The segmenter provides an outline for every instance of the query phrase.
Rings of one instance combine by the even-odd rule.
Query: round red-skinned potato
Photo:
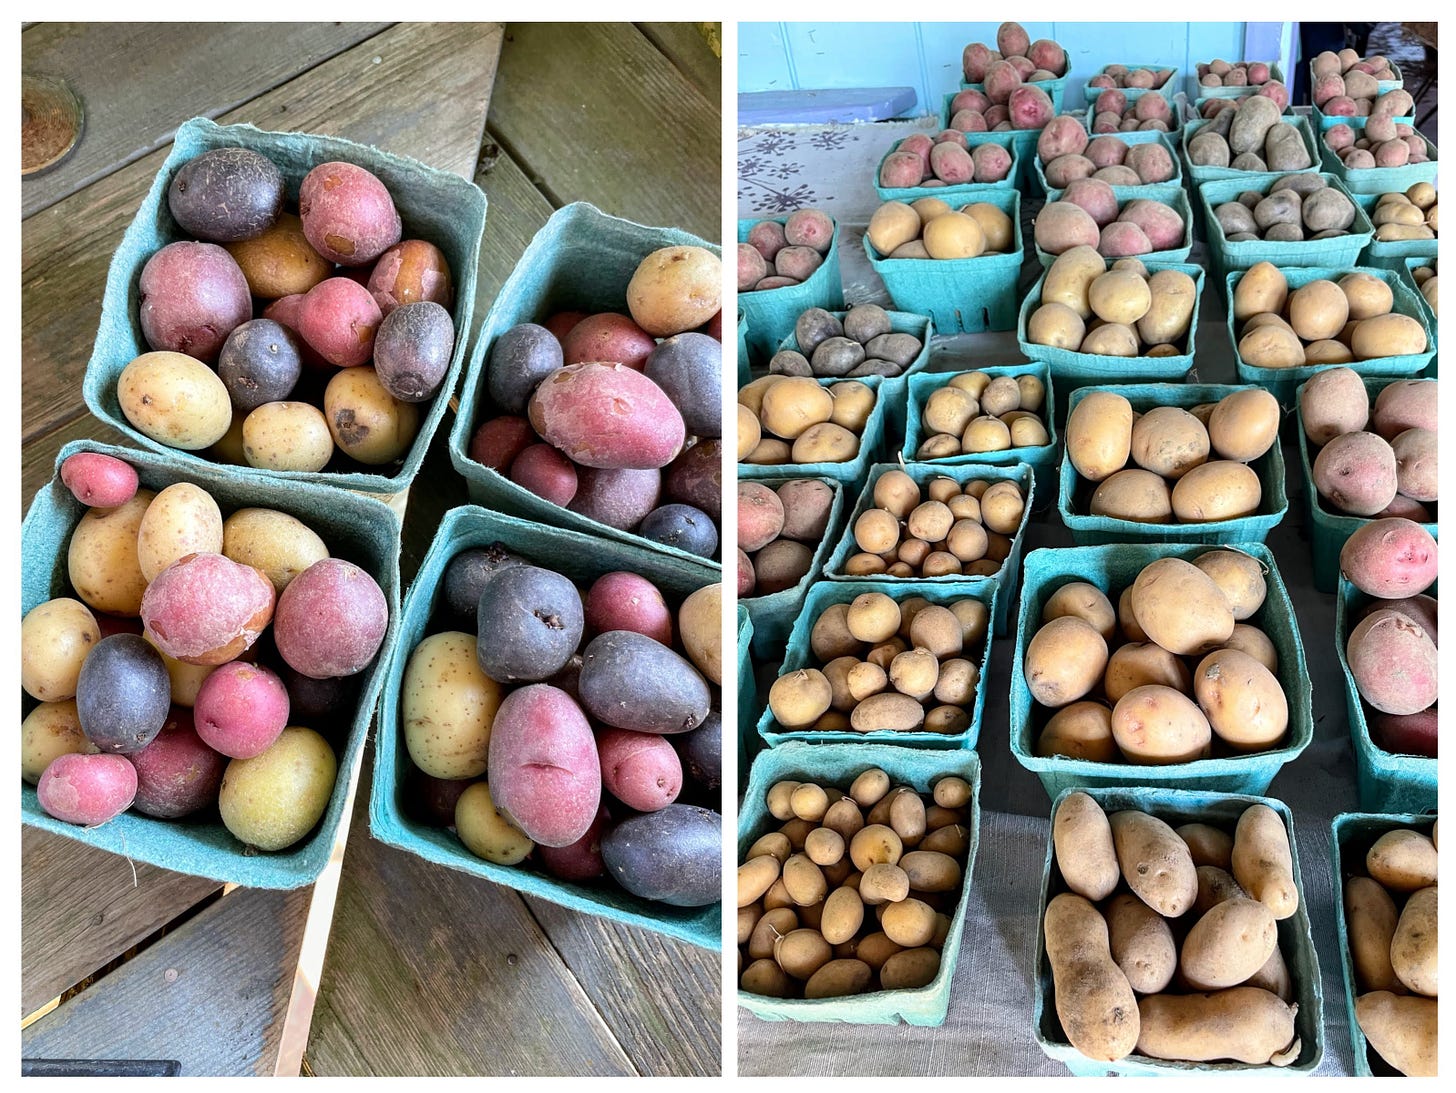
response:
[[[307,292],[299,305],[297,318],[300,336],[326,361],[342,368],[364,365],[373,356],[375,339],[383,318],[380,308],[366,288],[347,277],[330,277]]]
[[[588,316],[570,330],[562,342],[563,364],[587,362],[618,362],[641,372],[657,343],[655,339],[627,316],[609,312]]]
[[[232,660],[251,647],[274,616],[275,593],[271,581],[258,570],[215,553],[197,553],[182,557],[157,575],[143,595],[140,614],[148,636],[160,651],[187,664],[220,665]]]
[[[584,619],[589,632],[602,633],[614,630],[629,630],[642,634],[668,646],[672,644],[673,626],[673,613],[659,590],[652,582],[637,574],[623,571],[605,573],[593,583],[584,599]]]
[[[324,257],[343,266],[360,266],[378,257],[401,239],[402,225],[388,190],[376,176],[364,168],[346,162],[328,162],[314,167],[304,179],[299,191],[299,212],[308,241]]]
[[[274,620],[274,638],[280,655],[291,668],[312,679],[349,676],[367,667],[381,646],[390,618],[385,595],[372,576],[357,565],[336,557],[317,561],[290,583],[280,598]]]
[[[122,460],[101,453],[77,452],[70,456],[61,464],[60,475],[62,481],[78,500],[91,507],[110,508],[126,503],[135,495],[139,484],[137,472],[131,465]]]
[[[223,247],[210,243],[179,241],[166,245],[147,260],[140,277],[140,324],[146,341],[153,350],[179,352],[208,363],[214,362],[225,340],[234,328],[252,317],[252,300],[247,280],[234,259]]]
[[[262,666],[237,661],[220,666],[210,674],[199,689],[193,708],[194,726],[198,735],[207,745],[223,755],[233,758],[248,758],[260,754],[272,745],[289,723],[290,701],[286,687],[276,674]]]
[[[163,819],[179,818],[215,804],[227,759],[206,744],[195,730],[190,710],[174,706],[161,732],[142,750],[128,756],[136,772],[137,786],[133,807],[142,814]]]
[[[639,812],[656,811],[672,803],[681,791],[683,775],[680,758],[670,741],[664,736],[611,728],[602,731],[597,740],[604,787],[616,798]]]
[[[605,875],[605,867],[601,850],[601,837],[610,820],[605,804],[599,807],[597,815],[588,829],[578,840],[564,847],[537,846],[537,853],[545,870],[560,879],[579,881],[591,880]]]
[[[682,449],[687,434],[683,418],[666,393],[646,376],[622,364],[590,362],[565,366],[543,380],[530,399],[528,416],[537,433],[580,465],[610,469],[658,469],[670,463]]]
[[[703,247],[678,245],[656,250],[642,260],[627,286],[626,297],[630,313],[635,322],[652,336],[665,337],[699,328],[721,309],[721,261],[717,255]]]
[[[39,803],[48,814],[63,821],[90,827],[105,823],[131,806],[137,790],[136,770],[126,757],[118,755],[70,753],[56,757],[41,776],[36,790]]]
[[[1378,713],[1371,719],[1369,726],[1372,738],[1378,746],[1391,753],[1420,755],[1436,759],[1438,755],[1438,712],[1434,707],[1417,713],[1405,715]]]
[[[367,287],[386,317],[397,307],[416,302],[433,302],[449,308],[453,300],[453,283],[447,259],[436,246],[422,239],[406,239],[392,246],[380,255],[371,272]]]
[[[555,448],[546,443],[535,443],[523,450],[511,464],[509,474],[511,480],[548,501],[563,507],[569,505],[578,488],[578,477],[574,464]]]
[[[1397,599],[1421,593],[1437,579],[1438,555],[1435,540],[1421,525],[1404,518],[1383,518],[1362,524],[1345,543],[1340,553],[1340,571],[1360,590],[1378,598]]]
[[[601,802],[601,768],[591,727],[581,709],[565,691],[547,684],[531,684],[514,691],[502,702],[493,724],[488,761],[488,780],[496,806],[535,843],[546,846],[566,847],[581,838],[591,826]]]
[[[502,474],[506,474],[515,458],[539,439],[525,418],[511,415],[504,415],[488,420],[480,425],[472,436],[467,452],[471,459]]]

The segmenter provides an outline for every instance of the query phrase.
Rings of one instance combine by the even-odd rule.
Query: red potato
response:
[[[1134,224],[1123,222],[1115,222],[1107,225],[1101,230],[1098,248],[1100,254],[1109,258],[1131,257],[1153,252],[1154,246],[1141,228]]]
[[[1186,227],[1179,213],[1169,206],[1157,201],[1143,199],[1128,202],[1119,214],[1118,220],[1135,224],[1142,229],[1154,249],[1159,251],[1177,248],[1181,245],[1185,235]]]
[[[1338,510],[1360,516],[1373,516],[1390,504],[1397,492],[1397,459],[1391,445],[1371,432],[1356,431],[1336,435],[1316,455],[1311,470],[1318,492]]]
[[[580,465],[608,469],[655,469],[668,465],[682,449],[687,434],[683,418],[668,396],[648,378],[624,365],[592,362],[565,366],[544,379],[530,398],[528,417],[539,435]]]
[[[137,785],[133,807],[142,814],[162,819],[175,819],[214,806],[226,764],[225,758],[206,744],[195,730],[190,710],[174,706],[161,732],[145,748],[127,757],[135,769]]]
[[[738,547],[750,553],[761,549],[780,535],[783,529],[785,513],[782,501],[772,488],[760,482],[752,481],[739,481],[738,486]]]
[[[718,438],[701,439],[678,456],[663,473],[663,488],[669,500],[692,506],[706,513],[715,524],[721,524],[722,498],[722,440]]]
[[[790,246],[808,246],[821,254],[827,253],[833,241],[835,226],[833,220],[823,212],[813,209],[799,209],[787,216],[784,228],[786,243]]]
[[[68,753],[55,758],[41,776],[36,789],[38,802],[49,815],[66,822],[92,827],[106,822],[130,807],[136,795],[137,781],[136,771],[127,757],[121,755]]]
[[[1030,44],[1027,54],[1028,59],[1040,70],[1045,70],[1055,77],[1059,77],[1064,74],[1067,68],[1067,56],[1064,49],[1054,41],[1046,39],[1038,39]]]
[[[1437,599],[1427,595],[1419,595],[1401,599],[1377,600],[1366,607],[1357,618],[1357,622],[1380,610],[1393,610],[1409,618],[1427,632],[1433,642],[1438,642],[1438,614]]]
[[[1438,431],[1438,383],[1437,379],[1396,380],[1382,389],[1376,397],[1372,412],[1372,423],[1374,431],[1388,441],[1408,429],[1417,428]]]
[[[588,829],[578,840],[564,847],[536,846],[536,852],[544,869],[557,878],[574,881],[587,881],[605,876],[606,869],[601,850],[601,839],[611,821],[605,803],[599,807],[597,815]]]
[[[375,338],[383,318],[380,308],[366,288],[347,277],[331,277],[319,283],[305,295],[298,308],[298,333],[326,361],[340,368],[359,366],[367,363],[373,354]]]
[[[304,340],[299,327],[298,314],[305,294],[299,293],[274,300],[262,311],[260,318],[273,320],[295,334],[302,364],[313,371],[332,373],[333,366]]]
[[[282,680],[266,667],[240,662],[220,666],[208,676],[198,691],[193,709],[193,721],[197,735],[211,748],[223,755],[234,758],[249,758],[262,754],[275,742],[289,723],[290,699]]]
[[[563,341],[563,364],[586,362],[617,362],[640,372],[657,343],[654,338],[625,315],[617,313],[600,313],[586,318],[572,328]]]
[[[582,838],[595,820],[601,801],[601,768],[591,728],[580,707],[561,689],[545,684],[531,684],[511,692],[502,703],[493,724],[489,757],[488,780],[496,806],[537,845],[565,847]]]
[[[480,425],[472,436],[468,449],[469,458],[505,475],[515,458],[539,439],[527,420],[522,417],[507,415],[488,420]]]
[[[1098,179],[1090,178],[1072,182],[1063,193],[1061,200],[1077,205],[1087,212],[1101,230],[1118,218],[1118,201],[1110,185]]]
[[[997,182],[1005,179],[1010,172],[1012,165],[1011,152],[997,144],[985,144],[977,146],[971,155],[975,168],[975,182]]]
[[[366,169],[350,163],[328,162],[314,167],[305,177],[299,190],[299,212],[306,238],[320,254],[339,265],[359,266],[372,261],[401,239],[402,225],[388,190],[378,178]]]
[[[433,301],[448,309],[453,303],[453,283],[447,259],[436,246],[422,239],[407,239],[389,247],[379,258],[373,267],[366,286],[385,316],[404,304]]]
[[[971,156],[964,146],[947,142],[936,143],[930,158],[932,171],[937,178],[951,185],[970,183],[974,176],[974,164]]]
[[[1018,23],[1011,21],[1000,23],[996,37],[998,51],[1004,56],[1025,56],[1030,48],[1030,41],[1029,36],[1023,27]]]
[[[748,244],[758,251],[766,264],[771,264],[780,249],[788,245],[783,225],[774,220],[765,220],[754,225],[749,234]]]
[[[572,511],[598,522],[625,531],[632,530],[657,507],[662,491],[662,475],[658,469],[605,469],[578,467],[578,491],[568,507]]]
[[[1369,721],[1369,730],[1376,745],[1389,752],[1438,758],[1438,711],[1433,707],[1413,714],[1402,715],[1383,713],[1378,713]]]
[[[405,776],[400,795],[401,803],[407,816],[419,822],[435,827],[454,826],[456,807],[461,796],[477,779],[444,779],[432,777],[411,766]]]
[[[769,275],[769,265],[758,249],[749,243],[739,243],[737,253],[737,287],[740,292],[751,291],[757,283]]]
[[[775,268],[778,275],[788,277],[799,282],[807,280],[823,264],[823,258],[814,248],[794,246],[789,246],[780,250],[775,260]]]
[[[329,678],[353,675],[369,665],[382,644],[389,621],[389,608],[382,589],[365,570],[341,558],[320,559],[292,580],[279,599],[274,621],[274,638],[279,653],[290,668],[312,678]]]
[[[748,555],[740,548],[737,551],[737,592],[740,599],[755,595],[756,577],[752,562]]]
[[[994,52],[986,44],[977,42],[964,47],[962,60],[965,82],[978,84],[983,82],[988,68],[997,58]]]
[[[1437,579],[1438,554],[1435,540],[1422,526],[1404,518],[1383,518],[1361,525],[1343,545],[1340,556],[1340,571],[1360,590],[1381,599],[1397,599],[1421,593]]]
[[[1120,138],[1104,136],[1092,139],[1087,145],[1084,153],[1094,164],[1098,168],[1120,165],[1124,163],[1130,147]]]
[[[669,647],[672,643],[673,629],[673,613],[658,588],[649,580],[635,573],[617,571],[604,574],[593,583],[583,601],[584,619],[589,633],[602,633],[614,630],[628,630],[647,636]]]
[[[140,300],[139,319],[144,337],[152,350],[181,352],[207,363],[214,363],[227,337],[235,327],[252,318],[252,300],[245,275],[230,254],[217,244],[183,241],[168,244],[150,257],[143,267],[139,283]]]
[[[1028,85],[1015,88],[1011,93],[1007,102],[1012,129],[1041,129],[1055,117],[1055,109],[1049,96],[1040,88]]]
[[[1036,245],[1049,254],[1058,255],[1079,245],[1097,247],[1100,237],[1098,225],[1085,210],[1074,204],[1062,200],[1046,204],[1034,222],[1034,237]]]
[[[235,659],[251,647],[274,617],[275,593],[271,581],[258,570],[215,553],[193,553],[174,561],[155,577],[142,597],[140,614],[147,635],[160,652],[187,664],[218,665]]]
[[[130,464],[111,456],[99,453],[77,452],[67,458],[62,464],[60,471],[61,480],[79,501],[91,507],[110,508],[126,503],[135,495],[139,484],[137,472]]]
[[[1366,617],[1352,631],[1346,645],[1347,661],[1361,696],[1375,709],[1388,714],[1407,715],[1423,712],[1437,700],[1439,683],[1436,645],[1424,629],[1399,612],[1381,609]]]
[[[1042,162],[1046,164],[1063,155],[1080,155],[1086,151],[1090,138],[1079,120],[1069,115],[1061,115],[1051,119],[1042,130],[1037,143],[1037,153]]]
[[[656,811],[674,802],[681,791],[683,776],[680,758],[668,738],[661,735],[608,727],[597,738],[603,787],[629,807],[641,812]]]
[[[576,325],[588,317],[587,313],[578,311],[566,311],[553,314],[541,324],[557,339],[558,343],[564,343],[565,338]]]
[[[578,478],[575,466],[560,452],[549,444],[535,443],[521,451],[510,465],[509,476],[512,481],[540,497],[562,507],[568,506],[578,490]]]
[[[953,115],[962,111],[970,111],[981,114],[992,105],[990,101],[983,92],[975,89],[965,89],[955,95],[950,105],[950,113]],[[980,82],[979,80],[971,81],[966,82]]]
[[[907,151],[895,151],[886,157],[881,166],[879,177],[879,186],[886,188],[905,188],[919,186],[926,173],[925,162],[919,156]]]
[[[1137,144],[1129,148],[1125,163],[1136,172],[1141,182],[1150,184],[1169,181],[1174,176],[1175,168],[1171,155],[1165,146],[1160,143]]]
[[[988,68],[983,82],[985,93],[993,105],[1006,105],[1013,91],[1022,85],[1023,79],[1016,66],[1006,60],[995,60]]]
[[[989,127],[984,114],[978,111],[968,110],[962,110],[954,113],[950,120],[951,127],[956,131],[962,133],[987,131]]]

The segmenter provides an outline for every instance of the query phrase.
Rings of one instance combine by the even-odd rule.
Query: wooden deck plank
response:
[[[556,208],[530,180],[520,165],[501,147],[488,119],[486,138],[474,180],[487,195],[488,203],[486,224],[477,276],[476,317],[482,321],[499,290],[514,269],[524,249]]]
[[[718,98],[711,102],[632,25],[512,24],[502,53],[491,121],[492,131],[554,204],[588,200],[610,213],[648,224],[682,227],[712,241],[719,238],[721,219],[721,112]]]
[[[719,54],[715,53],[704,33],[704,24],[685,22],[644,22],[635,25],[701,92],[709,103],[721,103],[721,60]],[[721,24],[707,24],[713,28],[721,50]]]
[[[179,874],[138,862],[134,885],[131,863],[124,858],[36,828],[23,827],[21,838],[22,883],[21,898],[21,1016],[27,1015],[87,977],[220,887],[216,881]]]
[[[526,903],[643,1076],[715,1076],[721,1073],[721,955],[644,930],[581,914],[539,899],[527,898]]]
[[[29,1058],[71,1058],[176,1059],[187,1076],[271,1074],[311,888],[284,892],[242,888],[229,893],[172,933],[22,1032],[22,1056]]]
[[[43,23],[21,37],[24,71],[62,77],[82,101],[86,121],[82,138],[69,158],[51,172],[22,180],[22,217],[27,217],[170,141],[178,125],[201,110],[215,118],[382,31],[388,23],[324,23],[297,23],[286,33],[267,23],[210,24],[206,23]],[[186,64],[137,64],[164,43],[167,55],[186,59]]]
[[[219,118],[223,122],[251,122],[262,128],[328,133],[375,145],[469,177],[475,167],[494,70],[493,62],[502,32],[501,24],[400,24],[314,68],[294,80]],[[77,416],[81,402],[80,384],[94,338],[109,259],[167,153],[161,148],[26,220],[22,226],[22,438],[28,441]],[[393,84],[410,86],[408,101],[379,91]]]

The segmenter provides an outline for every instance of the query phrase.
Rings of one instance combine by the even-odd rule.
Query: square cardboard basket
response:
[[[738,717],[738,745],[739,793],[746,788],[750,763],[760,749],[762,743],[755,730],[758,715],[756,683],[750,649],[755,629],[747,608],[740,603],[737,610]]]
[[[1130,587],[1143,568],[1158,558],[1175,557],[1190,561],[1211,548],[1200,545],[1155,544],[1039,549],[1027,555],[1017,626],[1017,642],[1012,661],[1009,712],[1009,746],[1016,761],[1037,775],[1050,798],[1077,786],[1138,786],[1262,794],[1284,764],[1294,761],[1313,739],[1312,690],[1292,601],[1271,552],[1260,542],[1228,546],[1254,558],[1264,567],[1267,592],[1263,606],[1247,621],[1263,630],[1275,646],[1279,662],[1275,674],[1288,703],[1289,725],[1283,745],[1265,751],[1221,756],[1172,765],[1143,765],[1120,762],[1107,763],[1061,756],[1043,757],[1036,754],[1037,737],[1052,711],[1035,703],[1024,674],[1026,648],[1041,622],[1044,605],[1055,591],[1067,583],[1084,582],[1099,588],[1116,607],[1120,591]]]
[[[959,775],[972,786],[968,855],[964,866],[960,895],[941,954],[940,967],[934,979],[924,987],[872,992],[854,996],[817,999],[779,999],[738,991],[738,1005],[764,1020],[833,1021],[860,1024],[892,1024],[900,1022],[920,1026],[940,1026],[946,1019],[968,905],[979,836],[980,761],[974,752],[919,751],[874,743],[790,744],[760,754],[754,761],[739,819],[737,855],[740,863],[753,842],[776,824],[767,812],[766,793],[775,782],[789,779],[848,789],[855,777],[874,766],[886,771],[894,784],[906,784],[925,794],[942,775]]]
[[[59,480],[59,468],[66,458],[78,452],[97,452],[124,460],[137,469],[142,487],[156,491],[177,482],[193,482],[212,495],[225,515],[244,507],[270,507],[298,518],[322,536],[332,556],[344,558],[368,570],[377,579],[389,605],[390,619],[378,656],[362,674],[358,705],[341,749],[331,738],[338,761],[338,776],[323,818],[312,834],[291,848],[271,853],[250,851],[223,826],[214,809],[193,820],[165,821],[129,811],[98,827],[82,827],[54,819],[39,808],[34,787],[22,786],[22,822],[115,853],[177,872],[255,888],[292,889],[315,882],[327,863],[339,825],[348,821],[343,813],[349,780],[360,759],[399,624],[399,525],[382,502],[317,484],[238,476],[230,468],[82,440],[68,443],[57,456],[57,476],[37,494],[21,527],[23,613],[47,599],[71,594],[68,580],[66,550],[71,534],[87,510]],[[25,710],[35,705],[27,696]]]
[[[1393,830],[1413,829],[1429,837],[1436,821],[1435,813],[1342,813],[1334,818],[1332,825],[1333,856],[1331,860],[1337,940],[1344,986],[1344,999],[1354,1058],[1354,1072],[1357,1077],[1392,1077],[1400,1075],[1369,1045],[1356,1017],[1355,1001],[1358,993],[1349,943],[1349,935],[1343,893],[1347,877],[1366,875],[1365,858],[1371,845],[1381,836]]]
[[[817,306],[831,311],[842,310],[845,304],[840,271],[840,239],[843,229],[836,218],[831,245],[821,265],[804,282],[775,289],[738,293],[737,304],[748,324],[748,347],[753,358],[766,359],[774,353],[780,341],[793,332],[795,322],[803,311]],[[767,219],[784,225],[786,216],[738,220],[738,243],[746,243],[753,226]]]
[[[457,471],[465,478],[471,503],[541,523],[626,542],[685,560],[702,560],[699,556],[598,522],[549,501],[468,457],[470,439],[481,422],[497,413],[486,388],[485,372],[490,350],[498,336],[519,323],[544,321],[554,311],[572,309],[590,312],[625,311],[625,290],[640,262],[656,249],[680,245],[703,247],[719,255],[722,249],[678,229],[649,227],[606,215],[592,205],[578,202],[558,209],[535,235],[492,304],[470,356],[449,441],[450,457]],[[752,337],[754,320],[740,296]]]
[[[739,481],[804,477],[818,477],[843,483],[846,491],[853,492],[863,480],[869,466],[884,456],[892,435],[900,435],[891,415],[904,413],[904,380],[870,376],[851,381],[863,383],[874,392],[875,402],[861,434],[858,450],[853,458],[840,462],[757,464],[740,461],[736,464]],[[816,380],[821,386],[829,387],[848,380],[836,377],[824,377]]]
[[[1046,955],[1044,923],[1048,900],[1067,889],[1056,863],[1052,841],[1048,840],[1036,929],[1037,951],[1032,983],[1035,994],[1033,1029],[1038,1045],[1049,1058],[1062,1062],[1076,1076],[1166,1076],[1219,1075],[1231,1078],[1241,1075],[1302,1077],[1316,1070],[1324,1054],[1323,995],[1291,811],[1279,800],[1253,795],[1201,792],[1164,788],[1085,789],[1108,814],[1129,808],[1149,813],[1175,827],[1195,821],[1219,826],[1231,834],[1238,819],[1251,805],[1262,804],[1274,810],[1283,821],[1290,846],[1299,904],[1295,914],[1278,922],[1278,944],[1288,967],[1298,1010],[1294,1026],[1302,1048],[1289,1067],[1231,1062],[1198,1063],[1164,1060],[1133,1054],[1110,1064],[1089,1059],[1069,1043],[1057,1015],[1051,970]],[[1053,817],[1067,795],[1076,789],[1069,789],[1058,796],[1052,810]]]
[[[596,885],[559,880],[531,866],[496,865],[472,854],[449,829],[428,826],[407,816],[401,804],[401,789],[411,765],[403,743],[400,713],[402,682],[412,651],[430,632],[429,621],[440,595],[442,578],[449,561],[460,551],[499,543],[539,565],[556,570],[576,581],[591,580],[609,571],[630,571],[648,578],[673,600],[720,580],[717,570],[701,562],[678,559],[627,544],[548,527],[471,506],[463,506],[447,512],[404,603],[398,636],[384,669],[384,687],[369,808],[371,834],[379,840],[433,862],[586,913],[658,932],[713,951],[721,948],[721,906],[677,907],[642,899],[605,880]]]
[[[171,150],[110,262],[98,333],[85,376],[83,394],[92,412],[146,449],[168,454],[187,467],[226,469],[230,478],[324,484],[391,498],[409,489],[449,403],[464,362],[472,321],[480,243],[486,216],[486,196],[476,185],[460,176],[344,139],[318,135],[262,131],[250,125],[220,126],[204,118],[194,118],[179,127]],[[137,356],[150,350],[139,323],[139,278],[146,261],[164,245],[189,237],[173,221],[167,203],[166,190],[180,165],[205,152],[222,147],[245,147],[269,157],[284,174],[289,200],[296,201],[301,180],[315,165],[336,160],[352,162],[372,171],[387,187],[404,224],[403,238],[422,238],[438,246],[448,261],[456,287],[452,317],[456,334],[449,372],[433,400],[422,406],[418,435],[401,462],[388,468],[304,471],[271,471],[216,463],[197,453],[171,448],[149,438],[127,421],[116,394],[120,372]]]

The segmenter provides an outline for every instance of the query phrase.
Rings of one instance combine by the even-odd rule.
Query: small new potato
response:
[[[639,264],[626,288],[626,300],[633,320],[648,333],[658,337],[667,337],[700,328],[721,310],[721,258],[704,247],[679,245],[659,249],[649,254]]]
[[[373,368],[365,366],[342,369],[330,380],[325,390],[324,410],[328,428],[334,442],[345,455],[365,465],[382,465],[401,459],[413,442],[419,426],[419,410],[415,404],[397,399],[385,388]]]
[[[316,562],[330,556],[327,546],[317,534],[295,517],[276,510],[261,508],[238,509],[223,522],[220,552],[234,561],[259,569],[273,584],[279,595],[295,577]]]
[[[216,502],[202,487],[186,482],[179,482],[166,487],[157,494],[145,513],[138,528],[138,561],[143,575],[149,583],[166,567],[186,554],[203,552],[220,553],[223,545],[223,520]]]
[[[149,438],[171,447],[187,450],[200,450],[217,443],[226,433],[232,421],[232,405],[226,387],[217,374],[200,361],[183,353],[160,351],[141,354],[124,368],[118,380],[117,395],[122,411],[130,423]]]
[[[303,402],[275,402],[265,404],[248,414],[242,423],[243,454],[249,466],[272,470],[315,472],[323,470],[333,456],[334,442],[327,419],[315,405]]]
[[[83,662],[101,638],[100,629],[94,617],[84,604],[75,599],[61,597],[43,602],[25,614],[21,628],[21,684],[26,693],[45,704],[75,698],[78,679]]]
[[[137,556],[137,536],[144,515],[155,495],[150,490],[140,489],[130,500],[113,509],[90,509],[82,517],[72,534],[67,555],[67,577],[80,599],[93,610],[132,618],[138,615],[147,583]]]
[[[426,637],[410,655],[401,686],[401,712],[406,746],[413,764],[429,776],[445,779],[476,778],[485,773],[492,725],[505,690],[480,669],[476,654],[476,636],[461,632],[443,632]]]
[[[277,851],[292,846],[308,834],[323,815],[335,785],[338,766],[333,751],[321,735],[306,727],[288,726],[270,748],[252,759],[231,759],[224,774],[218,802],[223,823],[234,836],[247,845],[266,851]]]
[[[533,842],[496,807],[487,783],[482,781],[469,785],[457,801],[455,812],[455,827],[462,843],[476,856],[500,865],[514,865],[524,860],[534,848]]]

